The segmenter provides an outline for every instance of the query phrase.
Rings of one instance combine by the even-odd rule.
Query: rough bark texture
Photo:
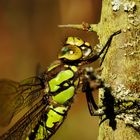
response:
[[[140,98],[140,0],[103,0],[102,9],[101,20],[98,25],[98,29],[97,33],[99,36],[101,43],[104,44],[111,33],[112,33],[120,29],[123,31],[119,35],[115,36],[112,41],[102,66],[103,68],[102,72],[102,76],[105,82],[110,85],[112,89],[112,93],[115,98],[124,98],[127,100],[129,97]],[[132,114],[132,118],[129,119],[130,116],[125,114],[118,119],[118,116],[115,117],[116,122],[116,128],[114,131],[109,125],[109,119],[102,122],[99,129],[99,135],[98,140],[140,140],[140,118],[135,122],[133,124],[133,112]],[[132,123],[130,126],[130,121]],[[136,127],[138,128],[136,131]]]

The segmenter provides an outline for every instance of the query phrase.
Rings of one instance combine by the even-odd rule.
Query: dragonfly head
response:
[[[65,44],[61,50],[58,56],[59,59],[61,59],[72,62],[75,61],[80,60],[80,61],[85,59],[89,57],[92,52],[92,49],[89,43],[87,42],[85,42],[81,39],[77,37],[68,37],[66,40]]]

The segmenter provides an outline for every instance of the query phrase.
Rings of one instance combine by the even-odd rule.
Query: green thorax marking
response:
[[[63,65],[60,63],[55,63],[51,65],[48,70],[48,77],[50,72],[51,74],[47,82],[46,88],[44,92],[49,96],[49,104],[46,109],[46,111],[44,115],[46,116],[44,119],[43,115],[37,128],[32,130],[32,134],[34,135],[35,139],[36,140],[40,139],[41,140],[49,138],[53,133],[57,130],[64,120],[66,114],[70,107],[71,103],[72,103],[70,99],[73,98],[75,92],[75,88],[76,88],[78,84],[79,78],[75,78],[75,72],[76,74],[78,70],[76,66]],[[26,140],[30,140],[30,137],[27,137]],[[67,102],[68,104],[66,105],[65,103]]]
[[[52,92],[54,92],[60,88],[59,85],[63,82],[73,77],[74,75],[74,73],[70,70],[65,70],[60,72],[59,72],[57,76],[49,81],[49,85],[51,93]]]
[[[58,94],[54,96],[52,96],[52,99],[58,103],[61,104],[63,104],[71,98],[73,97],[75,88],[73,87],[75,86],[70,86],[69,88],[64,90]]]
[[[74,96],[75,88],[78,84],[79,83],[75,81],[78,80],[74,78],[77,71],[78,70],[76,66],[63,65],[63,69],[62,70],[57,72],[52,79],[48,81],[48,85],[45,90],[45,92],[49,95],[50,93],[50,95],[54,101],[60,104],[64,104],[67,101]],[[49,70],[53,71],[53,69],[55,69],[61,66],[62,68],[62,65],[56,63],[50,67]]]
[[[75,78],[75,73],[78,71],[76,66],[63,65],[59,63],[55,63],[49,67],[48,72],[48,77],[50,72],[51,74],[47,82],[46,88],[44,92],[49,96],[49,104],[46,109],[46,113],[44,115],[48,116],[42,119],[39,121],[43,123],[41,125],[40,123],[35,134],[33,131],[36,140],[38,139],[42,140],[48,138],[57,130],[64,120],[66,114],[70,107],[71,103],[72,103],[70,99],[73,98],[75,92],[75,88],[78,84],[78,78]],[[67,105],[64,103],[68,102],[69,104]],[[28,140],[29,136],[25,139]]]

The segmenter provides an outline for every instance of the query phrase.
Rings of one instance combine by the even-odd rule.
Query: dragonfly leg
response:
[[[94,50],[91,56],[88,58],[84,60],[81,60],[84,62],[81,62],[82,65],[89,64],[95,61],[100,58],[101,55],[103,54],[103,55],[100,65],[101,66],[103,62],[109,48],[112,40],[114,36],[115,36],[121,33],[121,30],[119,30],[115,32],[111,35],[110,36],[106,43],[105,44],[104,46],[103,44],[103,48],[99,51],[101,52],[97,52],[97,50],[96,49],[92,49]]]
[[[88,106],[89,111],[92,117],[93,116],[100,116],[102,114],[104,113],[101,113],[101,110],[97,105],[92,94],[93,92],[98,91],[98,89],[104,86],[102,80],[97,76],[95,76],[94,72],[92,67],[86,67],[85,70],[84,78],[82,79],[83,83],[82,91],[85,93]],[[99,112],[100,109],[100,114]]]
[[[84,78],[83,88],[82,89],[86,96],[87,103],[89,111],[92,117],[94,114],[94,109],[97,110],[98,108],[98,106],[97,106],[93,97],[92,94],[93,89],[90,87],[90,83],[87,78]]]
[[[94,73],[93,68],[91,67],[86,67],[85,70],[85,74],[83,80],[83,87],[82,89],[86,96],[86,98],[88,106],[89,111],[92,117],[93,116],[101,116],[102,118],[100,124],[105,120],[107,119],[111,120],[109,122],[109,124],[114,130],[116,127],[115,116],[114,106],[115,102],[114,98],[111,94],[111,88],[104,84],[104,83],[98,75]],[[93,92],[97,91],[100,87],[102,90],[102,92],[100,96],[100,103],[97,107],[97,104],[96,104],[93,96],[92,93]]]

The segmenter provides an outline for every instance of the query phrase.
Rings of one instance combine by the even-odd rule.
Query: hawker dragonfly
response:
[[[98,107],[94,101],[91,90],[90,86],[89,73],[91,74],[91,70],[86,70],[86,65],[92,63],[98,59],[101,55],[101,54],[105,53],[109,46],[113,36],[121,32],[119,30],[111,35],[104,47],[98,52],[88,43],[77,37],[68,37],[58,56],[58,60],[57,60],[50,65],[47,70],[38,75],[24,80],[20,82],[16,82],[11,80],[3,79],[0,80],[0,127],[10,126],[9,127],[7,131],[1,134],[0,139],[3,140],[45,140],[50,138],[57,130],[63,122],[66,117],[67,113],[70,108],[77,90],[79,86],[83,85],[82,89],[86,96],[89,110],[91,115],[94,115],[94,109],[97,111]],[[11,121],[17,116],[18,119],[15,119],[15,121],[10,127]],[[18,113],[25,112],[18,117]],[[95,78],[92,78],[96,80],[96,76],[92,76]]]

